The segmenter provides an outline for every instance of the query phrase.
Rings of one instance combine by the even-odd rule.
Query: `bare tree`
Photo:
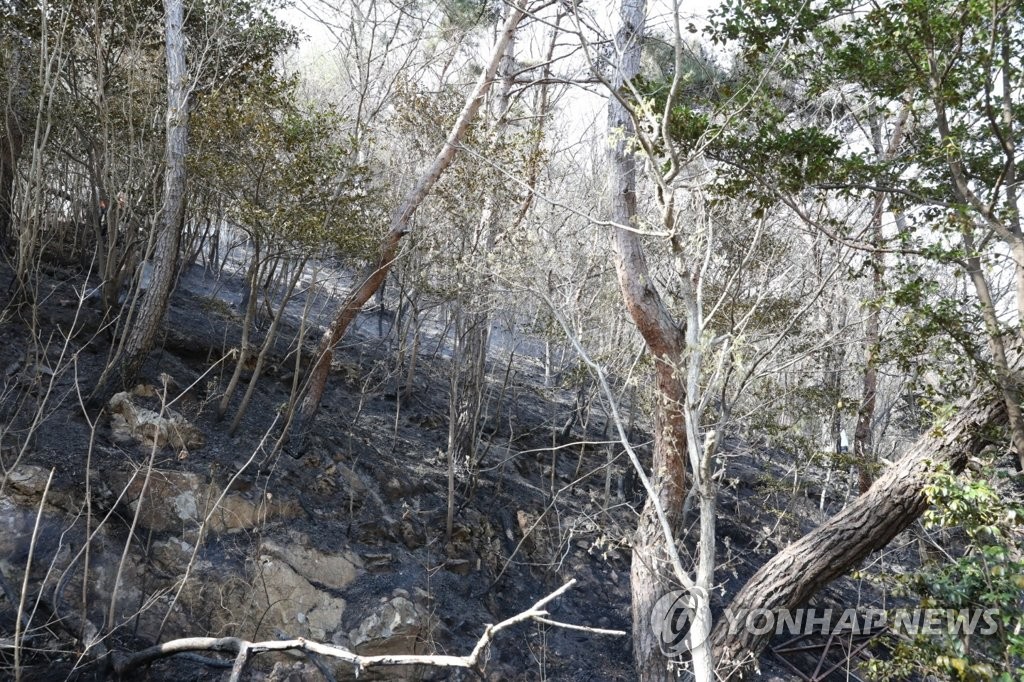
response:
[[[686,394],[681,372],[686,344],[686,329],[674,317],[654,284],[636,226],[636,161],[631,146],[635,126],[625,103],[614,93],[609,99],[608,124],[616,141],[609,153],[609,171],[608,201],[613,222],[615,265],[625,305],[654,358],[656,378],[655,438],[652,464],[653,486],[657,499],[648,499],[641,514],[633,544],[631,577],[634,653],[639,679],[650,681],[670,678],[657,636],[647,624],[657,601],[670,587],[663,568],[667,564],[665,535],[656,514],[655,505],[661,506],[673,529],[680,525],[685,495],[687,433],[684,414]],[[619,59],[611,85],[616,92],[639,73],[646,12],[646,0],[623,0],[620,6],[621,25],[614,41]]]
[[[412,218],[437,181],[454,160],[460,145],[493,83],[507,45],[525,14],[524,10],[517,7],[511,11],[501,30],[487,65],[481,74],[440,150],[431,164],[392,215],[388,232],[379,246],[376,259],[360,277],[339,308],[331,324],[322,336],[315,359],[306,381],[305,392],[293,430],[300,438],[317,411],[326,386],[335,347],[342,338],[361,309],[383,284],[397,255],[400,244],[409,231]]]
[[[95,406],[120,387],[133,381],[153,346],[163,320],[174,282],[179,243],[184,214],[184,198],[186,174],[185,162],[188,138],[188,90],[186,80],[185,45],[183,30],[183,0],[164,0],[165,44],[167,84],[167,99],[163,202],[158,218],[156,235],[151,257],[154,263],[152,281],[143,295],[135,320],[119,353],[108,365],[90,397],[90,403]]]

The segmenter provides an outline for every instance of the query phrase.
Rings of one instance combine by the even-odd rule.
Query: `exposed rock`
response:
[[[266,540],[263,544],[263,553],[267,557],[287,562],[299,575],[308,580],[332,589],[340,590],[352,583],[362,571],[362,562],[356,554],[346,551],[336,554],[326,554],[304,544],[300,536],[292,535],[297,544],[283,545],[271,540]]]
[[[137,405],[133,399],[133,394],[122,392],[114,395],[110,400],[108,406],[111,413],[111,423],[112,435],[115,440],[122,443],[134,441],[144,446],[161,448],[168,445],[177,451],[188,451],[201,447],[204,442],[203,434],[180,414],[169,408],[163,408],[163,414]]]
[[[331,636],[339,631],[347,601],[336,595],[359,577],[363,572],[361,559],[351,551],[343,550],[329,554],[311,547],[307,537],[294,532],[284,541],[264,540],[256,566],[253,600],[244,607],[249,610],[248,618],[260,624],[259,636],[273,638],[282,632],[290,636],[304,636],[320,641],[330,641]]]
[[[360,654],[367,655],[410,653],[423,653],[426,649],[425,643],[429,634],[430,616],[426,609],[403,597],[394,597],[376,611],[363,620],[358,627],[349,632],[349,639],[355,651]]]
[[[339,628],[346,605],[345,600],[334,596],[315,586],[285,561],[268,555],[262,555],[259,561],[255,595],[259,597],[259,602],[253,605],[263,614],[258,637],[274,638],[279,630],[291,636],[305,636],[320,641],[328,640],[328,635]]]
[[[38,466],[23,463],[12,467],[8,471],[4,481],[5,494],[15,503],[29,508],[36,509],[41,501],[50,473],[48,469]],[[51,487],[47,494],[45,506],[71,512],[75,512],[78,505],[74,495],[66,491],[56,490]]]
[[[266,682],[308,682],[312,680],[320,680],[324,679],[323,674],[311,663],[299,661],[293,662],[288,662],[278,661],[274,666],[269,674],[265,677]]]
[[[367,570],[371,573],[379,573],[391,570],[394,559],[393,555],[389,553],[373,553],[369,554],[364,554],[363,557]]]
[[[468,575],[474,569],[474,563],[466,559],[449,559],[445,564],[445,568],[450,571],[459,575]]]
[[[406,519],[401,522],[401,531],[402,540],[408,549],[413,550],[423,546],[426,542],[426,536],[422,529],[416,526],[412,521]]]
[[[222,489],[215,484],[207,483],[197,474],[189,472],[155,470],[151,473],[146,491],[142,496],[145,478],[141,473],[130,480],[126,474],[113,475],[115,485],[128,487],[126,495],[133,510],[137,509],[141,499],[142,507],[138,514],[141,527],[160,532],[177,532],[194,529],[210,514],[210,524],[207,530],[217,532],[240,530],[254,527],[271,518],[292,518],[299,512],[295,504],[286,504],[273,500],[255,502],[235,493],[230,493],[221,498]],[[210,510],[219,499],[219,504],[211,515]]]
[[[362,522],[354,531],[354,538],[360,542],[371,545],[379,545],[398,540],[400,530],[396,521],[385,513]]]

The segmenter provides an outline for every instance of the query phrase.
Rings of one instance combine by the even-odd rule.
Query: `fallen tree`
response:
[[[713,653],[719,678],[725,680],[752,679],[751,669],[769,641],[771,633],[755,634],[742,626],[747,615],[765,610],[778,614],[780,610],[798,607],[831,581],[843,575],[871,553],[884,547],[923,513],[927,506],[925,488],[936,470],[946,468],[955,473],[962,472],[970,458],[1000,440],[999,432],[1007,420],[1005,403],[991,390],[977,392],[949,421],[937,425],[917,442],[905,456],[891,467],[863,494],[828,521],[775,556],[752,577],[729,604],[730,618],[721,618],[712,632]]]

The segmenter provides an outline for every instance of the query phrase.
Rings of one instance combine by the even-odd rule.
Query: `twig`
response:
[[[24,615],[32,563],[37,539],[47,495],[56,469],[52,467],[41,497],[30,543],[29,551],[24,574],[15,626],[14,649],[15,680],[21,680],[21,667],[20,662],[21,641],[24,635],[22,631],[22,619]]]

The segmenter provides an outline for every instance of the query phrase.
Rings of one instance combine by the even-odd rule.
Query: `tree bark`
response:
[[[961,472],[969,458],[991,443],[991,428],[1006,423],[1006,404],[988,389],[969,399],[949,422],[939,425],[917,442],[907,455],[878,479],[869,490],[827,522],[781,552],[761,568],[744,586],[731,602],[728,616],[719,619],[711,637],[720,680],[754,679],[750,669],[768,642],[771,634],[754,635],[741,626],[747,615],[763,608],[776,613],[783,609],[798,607],[828,583],[848,571],[873,552],[884,547],[922,513],[928,504],[923,490],[938,466],[945,466],[955,473]]]
[[[481,74],[441,149],[430,166],[392,215],[389,232],[381,243],[376,261],[364,274],[349,294],[322,338],[306,384],[305,394],[293,429],[300,442],[303,433],[309,422],[315,415],[325,390],[335,347],[345,334],[358,313],[384,282],[396,256],[402,239],[410,230],[410,221],[437,181],[454,160],[458,147],[475,118],[493,82],[507,45],[525,14],[522,9],[517,8],[512,11],[504,24],[487,66]]]
[[[874,480],[877,458],[873,447],[872,426],[876,405],[877,387],[877,355],[880,342],[880,308],[875,300],[871,305],[865,325],[865,362],[862,385],[862,396],[858,411],[853,444],[853,452],[858,468],[859,490],[861,494],[867,492]],[[872,279],[872,289],[876,298],[881,295],[884,264],[880,252],[871,255]],[[876,235],[880,235],[881,230],[880,209],[878,215]]]
[[[133,381],[153,346],[164,317],[174,282],[176,261],[184,212],[184,195],[186,175],[185,162],[188,138],[188,120],[185,45],[183,30],[183,0],[164,0],[167,89],[167,104],[163,203],[158,219],[156,240],[152,257],[154,264],[152,282],[142,298],[137,315],[120,354],[111,361],[90,397],[91,405],[101,404],[115,391]]]
[[[618,225],[614,231],[614,257],[619,284],[627,310],[641,333],[655,361],[657,401],[652,469],[653,487],[672,527],[678,526],[685,497],[685,457],[687,441],[683,411],[685,391],[681,375],[686,333],[672,316],[654,285],[638,233],[627,228],[634,226],[636,215],[636,160],[631,148],[634,125],[629,113],[615,96],[609,98],[609,130],[616,142],[609,153],[609,203],[612,221]],[[648,498],[641,514],[633,543],[631,577],[634,654],[638,678],[645,681],[668,680],[672,677],[658,639],[649,622],[657,599],[674,587],[669,579],[667,543],[655,513],[655,501]],[[618,89],[639,73],[646,11],[646,0],[623,0],[620,6],[621,26],[614,40],[619,61],[612,85]]]
[[[21,155],[23,137],[18,123],[12,112],[6,112],[4,129],[0,131],[0,253],[10,254],[13,242],[12,233],[13,218],[12,214],[13,204],[13,194],[16,175],[16,167]]]

